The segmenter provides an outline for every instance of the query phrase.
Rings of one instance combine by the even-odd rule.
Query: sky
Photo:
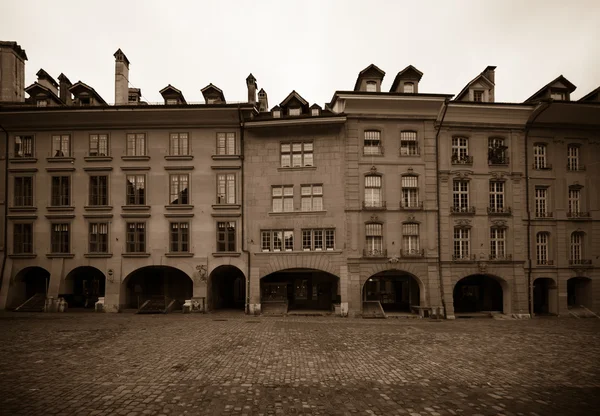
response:
[[[246,77],[251,72],[268,95],[270,108],[280,103],[294,89],[309,102],[322,105],[330,100],[336,90],[352,90],[359,72],[372,63],[386,72],[381,91],[388,91],[396,74],[410,64],[424,73],[418,92],[456,94],[489,65],[497,66],[495,95],[498,102],[521,102],[561,74],[578,87],[570,98],[578,99],[600,85],[600,0],[468,0],[454,1],[410,0],[233,1],[123,0],[0,0],[0,40],[18,42],[27,54],[25,81],[27,87],[36,80],[36,73],[41,67],[56,79],[62,71],[74,83],[80,80],[91,86],[109,103],[114,103],[114,52],[120,47],[130,61],[130,87],[141,88],[144,101],[163,102],[159,90],[170,84],[181,90],[188,102],[204,102],[200,89],[212,83],[222,89],[227,101],[247,101]]]

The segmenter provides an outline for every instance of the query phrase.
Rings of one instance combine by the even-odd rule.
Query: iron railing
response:
[[[511,207],[488,207],[486,212],[490,215],[511,215],[512,212]]]
[[[475,214],[477,209],[473,206],[469,207],[459,206],[451,206],[450,208],[450,212],[454,214],[460,213],[465,214]]]
[[[408,250],[400,250],[400,257],[405,258],[421,258],[425,256],[424,249],[410,249]]]
[[[364,249],[363,252],[363,257],[387,257],[387,250],[385,249]]]
[[[573,212],[569,211],[568,213],[567,211],[567,217],[570,218],[590,218],[591,216],[590,212],[583,212],[579,211],[577,212]]]
[[[400,204],[400,209],[407,210],[419,210],[423,209],[423,203],[422,201],[416,202],[410,202],[406,203],[405,201],[401,201]]]
[[[386,201],[363,201],[363,209],[368,210],[385,210],[386,208]]]

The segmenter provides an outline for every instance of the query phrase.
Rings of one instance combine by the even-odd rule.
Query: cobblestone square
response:
[[[594,415],[600,406],[600,320],[563,318],[520,320],[462,319],[454,321],[407,319],[376,320],[309,317],[258,317],[227,313],[200,315],[152,315],[76,313],[56,314],[0,313],[0,414],[7,415],[411,415]]]

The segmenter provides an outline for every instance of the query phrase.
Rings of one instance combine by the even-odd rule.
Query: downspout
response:
[[[532,269],[531,246],[531,215],[530,206],[529,165],[528,150],[529,148],[528,141],[530,129],[535,121],[543,112],[549,108],[553,101],[552,98],[548,101],[543,102],[535,108],[532,114],[525,124],[524,149],[525,159],[526,198],[527,224],[527,259],[528,265],[527,269],[528,306],[530,317],[533,317],[532,286]]]
[[[9,132],[0,124],[0,128],[4,131],[6,140],[5,141],[5,150],[4,161],[5,165],[4,192],[4,219],[3,217],[4,223],[3,248],[3,254],[2,265],[0,271],[0,289],[1,291],[3,280],[4,274],[8,256],[8,211],[8,187],[9,183],[8,172],[8,163],[9,141]]]
[[[444,108],[441,120],[437,128],[435,140],[436,168],[436,193],[437,215],[437,242],[438,264],[438,276],[439,280],[441,301],[444,312],[444,318],[447,318],[447,311],[445,301],[441,260],[441,220],[440,197],[440,184],[439,175],[440,165],[439,142],[439,136],[449,104],[449,99],[446,98],[443,104]]]
[[[244,175],[245,171],[244,142],[245,125],[240,105],[238,103],[238,112],[240,128],[240,155],[242,163],[241,174],[241,195],[240,199],[241,211],[241,224],[242,252],[246,254],[247,258],[247,268],[246,291],[245,313],[250,314],[250,285],[251,263],[251,257],[250,253],[247,249],[247,242],[245,236],[245,212],[246,206],[244,202],[245,188],[245,179]]]

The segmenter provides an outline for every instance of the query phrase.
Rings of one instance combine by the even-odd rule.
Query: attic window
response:
[[[481,90],[474,90],[473,93],[473,101],[476,102],[483,102],[483,96],[484,92]]]
[[[176,105],[178,104],[178,100],[176,99],[166,99],[166,105]]]
[[[311,115],[314,116],[318,116],[319,114],[319,109],[317,108],[313,108],[315,109],[311,109]]]
[[[86,96],[82,96],[84,97],[80,97],[80,105],[85,106],[89,106],[91,104],[91,100],[90,97]]]
[[[280,118],[281,116],[281,111],[279,110],[274,110],[273,113],[273,118]]]
[[[131,102],[137,102],[138,100],[137,101],[137,96],[135,95],[129,95],[128,97],[128,101]]]
[[[48,103],[49,102],[45,99],[38,99],[37,102],[37,107],[46,107]]]
[[[289,115],[292,116],[300,116],[301,114],[301,109],[299,108],[290,108],[289,111]]]
[[[213,98],[208,98],[207,100],[207,104],[213,104],[217,103],[217,99]]]
[[[564,92],[552,91],[551,94],[551,98],[554,100],[566,100],[565,94]]]
[[[366,91],[369,92],[376,92],[377,90],[377,85],[375,81],[367,81],[366,84]]]
[[[414,93],[414,83],[410,82],[406,82],[405,84],[404,82],[403,91],[405,93]]]

